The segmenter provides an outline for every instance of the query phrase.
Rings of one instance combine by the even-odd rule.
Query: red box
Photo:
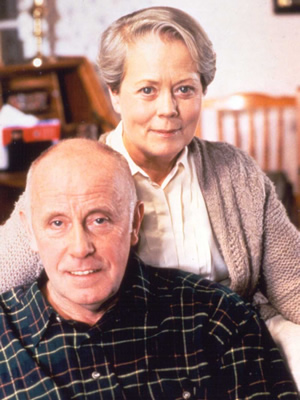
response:
[[[0,145],[1,149],[0,158],[0,170],[11,171],[22,171],[28,169],[32,161],[38,157],[41,153],[54,143],[58,141],[60,138],[61,125],[59,119],[52,119],[50,120],[43,120],[32,126],[28,127],[19,125],[13,126],[7,126],[2,128],[2,134],[0,137]],[[2,144],[1,141],[1,137],[2,135]]]
[[[11,142],[19,140],[23,141],[25,143],[47,141],[54,141],[59,140],[60,136],[60,121],[56,119],[46,120],[38,122],[37,124],[29,127],[21,126],[14,126],[4,127],[2,130],[2,145],[5,146],[9,145]]]

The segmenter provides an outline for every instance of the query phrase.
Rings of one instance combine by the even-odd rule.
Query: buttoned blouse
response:
[[[106,144],[118,151],[127,159],[135,182],[138,198],[144,202],[145,208],[145,213],[140,233],[138,252],[143,261],[153,266],[175,268],[198,274],[204,277],[227,284],[228,272],[227,268],[215,242],[204,199],[197,179],[195,167],[192,156],[189,154],[187,146],[183,149],[174,166],[161,185],[152,182],[149,176],[131,158],[124,145],[122,138],[122,122],[106,137]]]

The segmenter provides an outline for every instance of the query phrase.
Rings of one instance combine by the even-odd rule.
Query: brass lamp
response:
[[[40,67],[45,59],[42,52],[43,36],[44,36],[43,31],[43,19],[46,13],[46,11],[45,0],[34,0],[34,4],[32,8],[33,22],[33,33],[36,39],[37,50],[36,55],[32,60],[32,64],[36,67]]]

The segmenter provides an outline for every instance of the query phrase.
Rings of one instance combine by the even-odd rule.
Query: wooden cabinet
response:
[[[54,60],[45,62],[38,68],[29,63],[16,65],[0,66],[0,107],[9,103],[24,112],[35,115],[40,119],[48,119],[57,118],[61,121],[62,133],[62,138],[88,134],[91,127],[94,135],[98,136],[102,133],[111,130],[116,126],[118,119],[112,108],[108,95],[101,84],[94,66],[84,57],[62,57]],[[25,185],[26,171],[13,172],[1,171],[0,176],[0,223],[6,219],[13,208],[13,204]]]
[[[30,64],[0,66],[0,106],[9,103],[24,112],[36,115],[39,119],[60,118],[64,135],[68,135],[78,124],[95,124],[100,133],[112,129],[116,124],[118,120],[112,109],[108,96],[100,82],[94,66],[84,57],[63,57],[51,62],[45,62],[38,68]]]

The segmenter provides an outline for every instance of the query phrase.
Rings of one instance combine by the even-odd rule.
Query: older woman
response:
[[[265,296],[257,296],[264,304],[261,309],[265,319],[279,313],[296,323],[300,323],[300,234],[288,219],[283,207],[277,198],[272,184],[253,161],[243,152],[227,144],[205,142],[194,137],[200,114],[202,97],[215,74],[215,54],[210,41],[201,27],[192,17],[177,9],[165,7],[153,7],[122,17],[111,25],[103,34],[99,55],[99,64],[102,75],[109,89],[114,108],[121,116],[122,121],[112,133],[102,135],[100,139],[124,155],[128,161],[135,180],[138,196],[145,204],[145,214],[138,251],[143,260],[152,265],[185,269],[226,284],[246,298],[250,299],[260,290]],[[0,248],[1,262],[0,270],[2,290],[16,284],[28,281],[40,270],[38,257],[29,250],[27,240],[18,220],[18,211],[22,206],[22,198],[9,221],[2,227]]]
[[[156,7],[142,10],[119,19],[103,33],[99,54],[99,64],[102,75],[109,88],[114,108],[121,116],[122,121],[115,131],[101,137],[106,143],[119,151],[127,158],[134,176],[139,198],[145,202],[145,216],[138,252],[146,262],[163,267],[175,267],[189,270],[222,282],[230,281],[230,287],[249,298],[260,286],[276,310],[300,324],[300,275],[296,267],[300,267],[300,234],[289,221],[283,208],[277,199],[272,184],[246,154],[224,143],[211,143],[198,140],[194,135],[199,120],[202,97],[215,74],[215,55],[210,41],[204,31],[194,19],[176,8]]]

